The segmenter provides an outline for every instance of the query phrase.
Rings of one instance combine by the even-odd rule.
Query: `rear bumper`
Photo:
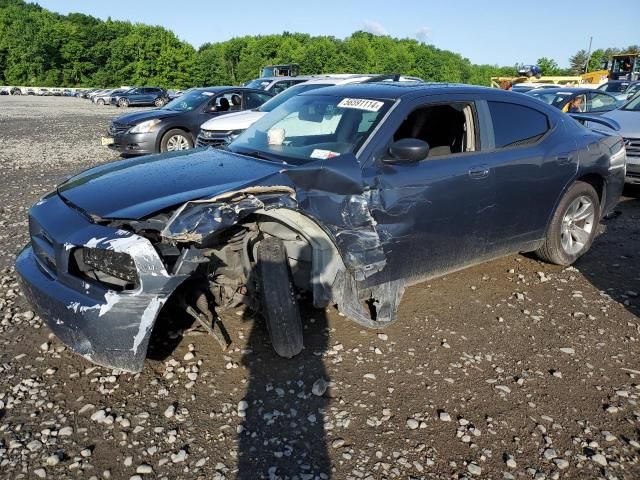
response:
[[[70,349],[95,363],[111,368],[134,372],[142,370],[151,332],[159,312],[170,295],[186,277],[169,275],[154,248],[146,239],[130,233],[92,224],[77,211],[68,206],[55,194],[30,209],[30,230],[32,242],[23,249],[15,262],[22,288],[29,302],[49,327]],[[117,292],[75,276],[69,270],[69,260],[74,248],[88,246],[126,252],[133,258],[140,280],[140,286],[137,290]]]

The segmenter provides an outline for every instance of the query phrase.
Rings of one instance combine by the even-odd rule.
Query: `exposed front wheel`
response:
[[[156,100],[155,98],[154,105],[157,107],[162,107],[165,103],[163,99],[161,98],[157,98]]]
[[[193,142],[189,134],[179,129],[174,129],[169,131],[163,136],[160,147],[161,152],[167,152],[185,150],[193,148]]]
[[[535,252],[540,258],[549,262],[560,265],[569,265],[573,263],[581,256],[589,250],[595,236],[600,217],[600,204],[598,194],[590,184],[579,181],[570,187],[560,202],[549,226],[543,246]]]
[[[274,238],[266,238],[259,243],[257,250],[257,263],[263,314],[266,321],[273,348],[279,356],[290,358],[301,352],[303,348],[303,334],[302,323],[291,274],[284,245],[280,239]]]
[[[105,100],[103,99],[98,99],[96,103],[101,106],[105,105]]]
[[[129,102],[126,98],[122,98],[118,100],[118,106],[123,107],[121,108],[126,108],[129,106]]]

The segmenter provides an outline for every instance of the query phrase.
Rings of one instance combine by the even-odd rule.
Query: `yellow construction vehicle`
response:
[[[491,87],[496,88],[501,88],[501,84],[508,82],[513,85],[523,83],[533,83],[538,84],[542,83],[547,84],[552,84],[566,86],[574,86],[582,83],[582,76],[541,76],[540,78],[524,76],[518,76],[516,77],[491,77]]]
[[[538,78],[525,76],[507,77],[491,77],[491,87],[495,88],[499,88],[506,83],[510,83],[513,85],[522,83],[551,84],[562,86],[585,86],[589,87],[599,85],[607,81],[610,73],[608,70],[597,70],[599,71],[590,72],[577,76],[542,76]]]

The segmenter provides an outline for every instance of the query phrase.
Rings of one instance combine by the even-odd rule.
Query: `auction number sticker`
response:
[[[374,100],[366,99],[348,98],[344,98],[337,106],[340,108],[347,108],[363,110],[371,112],[376,112],[380,110],[384,104],[383,102]]]

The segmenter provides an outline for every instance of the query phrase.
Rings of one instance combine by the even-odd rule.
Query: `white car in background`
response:
[[[274,77],[263,77],[248,81],[243,86],[250,88],[255,88],[270,92],[276,95],[293,86],[313,79],[315,76],[297,76],[293,77],[287,76],[278,76]]]
[[[121,89],[109,89],[96,94],[90,97],[93,103],[100,105],[111,105],[111,97],[120,93],[122,93],[128,90],[128,89],[119,88]]]
[[[320,88],[339,85],[388,81],[399,81],[420,82],[424,81],[417,77],[410,77],[395,75],[349,74],[329,76],[309,80],[289,88],[265,103],[257,109],[231,113],[209,120],[201,125],[201,129],[197,138],[196,147],[219,147],[229,142],[254,123],[289,99],[304,92]]]

